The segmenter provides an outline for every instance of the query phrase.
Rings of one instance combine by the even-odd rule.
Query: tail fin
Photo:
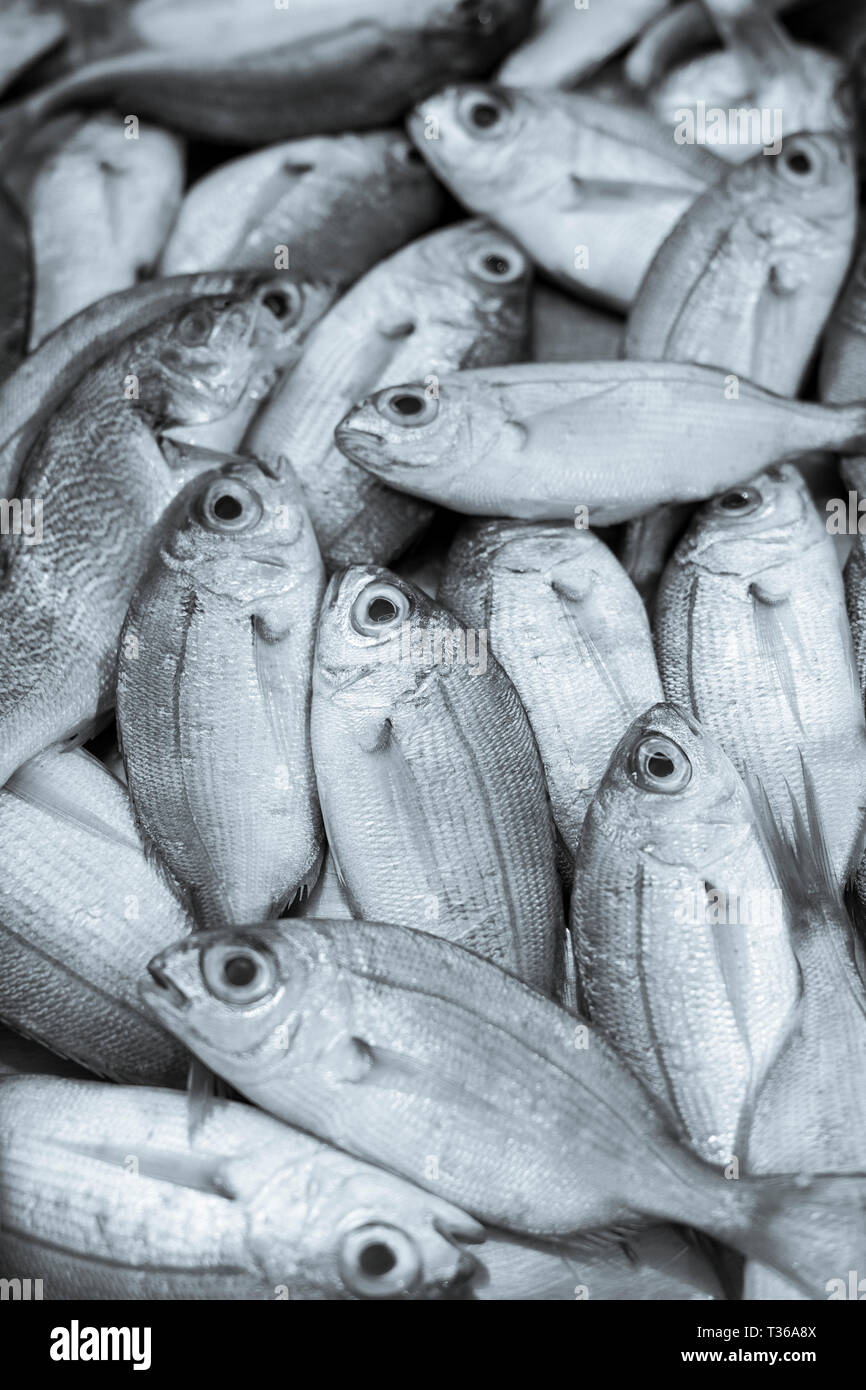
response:
[[[866,1269],[866,1174],[849,1175],[802,1175],[790,1177],[754,1177],[742,1180],[741,1192],[747,1192],[748,1217],[739,1231],[718,1232],[750,1258],[774,1269],[791,1281],[809,1298],[825,1300],[839,1279],[847,1280],[849,1271]]]

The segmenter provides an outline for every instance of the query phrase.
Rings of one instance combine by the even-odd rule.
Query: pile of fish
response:
[[[41,1280],[45,1299],[823,1300],[866,1267],[866,510],[866,243],[860,236],[866,17],[853,0],[586,0],[7,0],[0,21],[0,1277]]]

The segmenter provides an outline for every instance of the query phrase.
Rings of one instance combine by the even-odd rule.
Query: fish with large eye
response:
[[[366,636],[378,636],[386,629],[390,629],[408,620],[411,610],[411,604],[408,596],[393,584],[374,582],[363,589],[351,608],[351,624],[359,634]]]
[[[465,128],[473,135],[483,139],[497,139],[501,137],[510,108],[505,96],[493,89],[481,89],[466,93],[459,101],[457,109],[458,118]]]
[[[380,396],[377,401],[377,408],[383,417],[404,428],[414,428],[424,426],[436,419],[439,409],[438,398],[428,394],[424,387],[402,386]]]
[[[212,995],[227,1004],[242,1007],[259,1001],[270,993],[278,979],[275,960],[260,947],[240,942],[219,942],[205,947],[201,955],[201,967],[204,980]]]
[[[493,245],[484,249],[474,257],[470,267],[472,274],[486,283],[508,285],[517,283],[523,279],[527,272],[527,262],[525,257],[517,253],[516,249],[510,245]]]
[[[234,533],[252,528],[262,519],[263,505],[260,497],[249,487],[234,479],[223,477],[208,486],[199,501],[198,508],[199,518],[208,529],[215,532]]]
[[[689,783],[692,773],[691,763],[683,750],[668,736],[657,734],[650,734],[643,737],[636,746],[632,755],[632,771],[639,785],[646,791],[665,794],[675,794],[683,790]]]
[[[396,1227],[382,1223],[370,1223],[350,1231],[343,1237],[339,1258],[339,1272],[347,1287],[361,1298],[392,1298],[410,1294],[418,1284],[423,1272],[421,1256],[415,1243],[410,1236]]]
[[[214,327],[214,317],[209,309],[201,305],[197,305],[184,313],[179,319],[177,325],[177,336],[184,345],[190,347],[201,346],[208,342]]]
[[[763,498],[761,494],[756,488],[745,486],[739,488],[731,489],[719,495],[715,500],[713,506],[720,513],[731,517],[749,515],[753,514],[763,503]]]

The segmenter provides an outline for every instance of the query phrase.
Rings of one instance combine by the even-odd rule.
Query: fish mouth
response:
[[[158,1008],[182,1011],[188,1010],[192,1002],[169,975],[160,959],[156,958],[149,963],[147,968],[152,981],[142,980],[141,990],[147,1002],[154,1004]]]
[[[335,438],[338,448],[352,460],[366,466],[378,468],[389,462],[382,452],[386,440],[381,434],[354,426],[340,424],[335,431]]]

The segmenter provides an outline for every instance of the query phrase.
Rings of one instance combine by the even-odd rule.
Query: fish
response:
[[[186,1053],[157,1025],[138,997],[137,984],[152,954],[191,929],[192,923],[177,901],[166,877],[145,854],[124,789],[94,758],[81,748],[68,751],[50,750],[25,764],[0,791],[0,851],[5,869],[0,887],[0,1019],[67,1060],[117,1082],[183,1087],[188,1065]]]
[[[196,299],[207,296],[244,292],[260,282],[248,272],[217,272],[147,281],[96,302],[56,329],[0,383],[0,495],[9,496],[33,444],[59,405],[88,370],[125,338]],[[301,294],[306,288],[299,281]]]
[[[861,238],[846,284],[828,319],[822,339],[818,386],[821,401],[831,403],[845,403],[866,397],[866,238]]]
[[[120,637],[116,700],[118,728],[130,798],[142,836],[182,888],[198,925],[219,926],[280,914],[286,903],[315,880],[323,850],[309,736],[311,685],[316,622],[325,582],[321,558],[297,485],[286,465],[280,472],[238,457],[196,479],[177,498],[156,552],[130,604]]]
[[[16,1075],[40,1075],[61,1076],[79,1079],[92,1079],[92,1073],[74,1063],[70,1062],[0,1023],[0,1077]]]
[[[864,1242],[863,1175],[725,1178],[684,1146],[671,1116],[663,1111],[597,1030],[487,960],[455,944],[410,927],[355,922],[285,921],[211,933],[162,953],[152,961],[141,993],[163,1023],[247,1097],[276,1116],[425,1187],[485,1223],[520,1235],[565,1241],[584,1231],[663,1221],[688,1224],[777,1269],[814,1297],[823,1297],[825,1280],[836,1269],[858,1268]],[[254,997],[230,983],[239,954],[255,977]]]
[[[354,916],[370,916],[430,931],[484,954],[543,991],[552,991],[565,937],[561,893],[555,865],[555,840],[543,769],[531,728],[514,686],[488,651],[486,632],[467,629],[419,589],[378,566],[355,566],[332,577],[322,604],[314,664],[311,727],[314,767],[328,843]]]
[[[0,182],[0,242],[3,252],[0,262],[0,388],[26,355],[34,286],[33,256],[28,222],[18,202]]]
[[[90,44],[86,62],[7,108],[1,127],[7,139],[20,139],[21,131],[60,109],[97,102],[118,105],[142,118],[153,118],[178,131],[210,141],[249,145],[379,126],[398,119],[410,103],[444,80],[485,75],[528,32],[534,0],[323,0],[292,0],[289,5],[249,5],[248,0],[135,0],[131,5],[110,7]]]
[[[230,267],[272,270],[287,262],[294,274],[350,285],[379,261],[431,228],[440,217],[444,197],[422,159],[401,131],[395,129],[283,142],[228,161],[194,183],[186,195],[160,261],[160,274],[167,276]]]
[[[618,4],[579,8],[572,0],[541,0],[534,28],[523,42],[508,55],[498,72],[497,82],[518,87],[571,87],[590,76],[610,58],[628,45],[645,26],[668,10],[668,0],[619,0]]]
[[[438,600],[469,628],[488,631],[489,648],[513,683],[530,720],[544,766],[554,818],[563,843],[570,876],[585,815],[620,737],[646,705],[663,697],[644,604],[610,549],[596,534],[573,525],[495,521],[464,522],[449,551]]]
[[[668,130],[642,110],[581,93],[469,84],[449,87],[417,105],[406,122],[409,134],[434,172],[468,210],[488,218],[516,239],[546,274],[564,289],[623,313],[631,305],[654,254],[691,202],[721,175],[725,167],[711,152],[695,145],[675,145]]]
[[[331,852],[326,850],[318,879],[308,894],[302,896],[293,904],[286,915],[307,918],[338,918],[351,919],[353,915],[345,890],[341,882]]]
[[[710,1163],[729,1166],[746,1145],[753,1100],[788,1033],[799,998],[800,980],[783,891],[767,853],[749,792],[721,747],[676,706],[657,703],[637,717],[619,742],[587,814],[576,858],[571,905],[571,931],[580,998],[587,1016],[658,1099],[675,1112],[692,1148]]]
[[[693,503],[747,480],[782,458],[829,449],[855,455],[866,451],[863,404],[840,406],[819,405],[776,396],[721,370],[689,364],[622,361],[516,365],[462,372],[439,379],[437,396],[429,396],[422,382],[395,384],[356,406],[337,427],[336,440],[345,455],[397,489],[470,515],[495,515],[529,519],[584,518],[592,528],[629,520],[665,503]]]
[[[105,295],[128,288],[153,270],[180,205],[184,176],[184,144],[176,135],[155,125],[142,124],[131,140],[120,115],[101,111],[77,122],[71,132],[56,143],[41,162],[27,191],[24,206],[29,220],[35,270],[35,286],[29,345],[31,351],[56,327]]]
[[[630,313],[624,354],[633,359],[693,362],[722,367],[782,396],[800,393],[828,317],[845,278],[853,250],[857,209],[857,186],[853,155],[848,141],[831,133],[802,133],[786,139],[778,155],[759,154],[730,169],[723,179],[694,202],[656,255]]]
[[[678,4],[669,6],[644,28],[624,57],[623,66],[629,83],[643,90],[660,81],[671,68],[679,65],[694,52],[709,47],[718,40],[718,30],[708,7],[702,0],[681,0]],[[759,0],[765,10],[776,13],[802,3],[804,0]],[[733,2],[739,6],[739,0]]]
[[[256,418],[244,446],[267,462],[287,456],[299,478],[328,570],[356,563],[386,563],[398,556],[430,521],[431,509],[390,490],[345,460],[334,443],[334,430],[347,410],[370,392],[405,376],[419,376],[432,396],[439,377],[460,368],[517,361],[528,354],[530,264],[509,237],[476,220],[433,231],[381,262],[338,302],[311,334],[300,362]]]
[[[531,301],[532,323],[532,360],[539,362],[618,359],[622,356],[625,322],[621,317],[589,305],[539,281],[533,290]]]
[[[463,1212],[395,1176],[361,1162],[234,1100],[215,1100],[194,1139],[189,1137],[185,1096],[158,1087],[116,1087],[97,1082],[17,1076],[0,1082],[0,1156],[4,1177],[0,1207],[0,1261],[20,1278],[43,1280],[44,1298],[99,1300],[415,1300],[457,1297],[476,1270],[475,1246],[484,1230]]]
[[[59,6],[46,7],[37,0],[5,0],[3,12],[0,16],[0,94],[12,84],[19,75],[63,40],[66,34],[66,23]]]
[[[866,723],[855,669],[841,577],[832,540],[796,468],[789,464],[772,468],[746,485],[721,494],[698,513],[663,574],[656,607],[655,646],[666,698],[686,709],[718,740],[739,771],[759,779],[781,826],[792,826],[792,803],[804,808],[807,780],[813,784],[838,883],[843,884],[858,866],[863,851],[866,774]]]
[[[150,557],[161,516],[178,491],[206,464],[191,451],[161,438],[171,426],[208,422],[232,410],[282,345],[290,352],[309,309],[303,292],[286,281],[275,286],[266,280],[245,293],[199,299],[125,340],[89,370],[50,419],[25,460],[17,490],[20,522],[5,539],[0,601],[0,785],[29,757],[93,724],[113,703],[117,644],[128,604]]]

